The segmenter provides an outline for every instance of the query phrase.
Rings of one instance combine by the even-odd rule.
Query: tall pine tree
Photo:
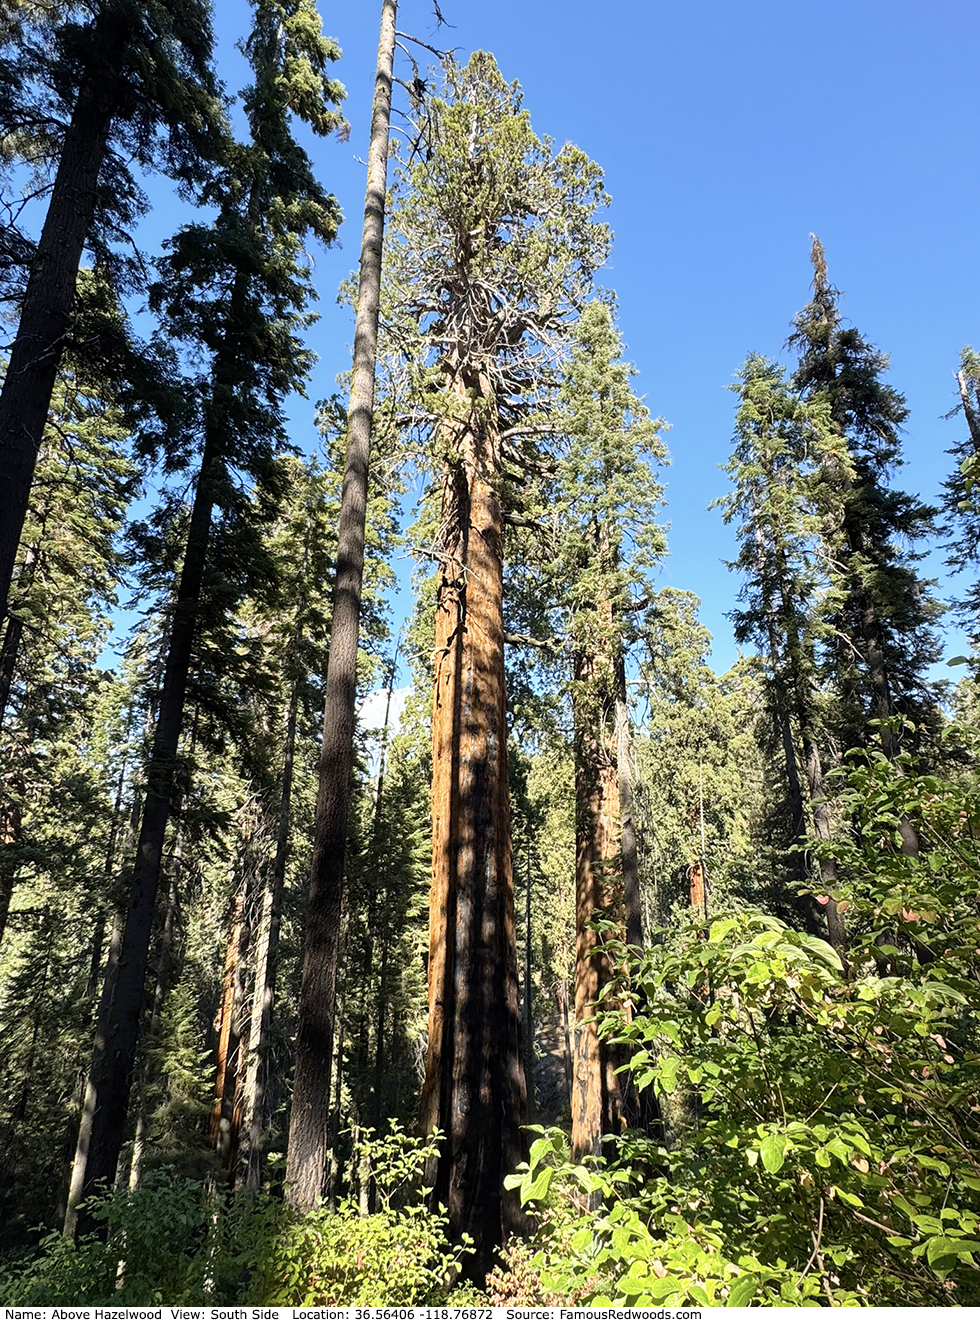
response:
[[[170,634],[122,947],[115,976],[106,980],[105,997],[111,1000],[108,1037],[96,1041],[73,1174],[73,1203],[114,1179],[125,1122],[165,834],[170,812],[192,647],[208,561],[214,511],[220,509],[224,524],[247,523],[256,506],[240,490],[237,474],[248,474],[262,486],[276,479],[272,458],[284,440],[283,397],[304,383],[310,360],[299,339],[312,293],[302,245],[308,231],[329,243],[340,219],[336,204],[315,179],[309,160],[293,136],[289,120],[296,114],[322,135],[336,128],[341,90],[326,72],[339,50],[323,34],[312,0],[256,0],[254,27],[245,48],[256,78],[243,99],[251,142],[235,149],[205,196],[219,207],[215,223],[187,225],[173,240],[153,302],[166,314],[169,333],[210,355],[209,368],[192,386],[199,410],[200,463]]]

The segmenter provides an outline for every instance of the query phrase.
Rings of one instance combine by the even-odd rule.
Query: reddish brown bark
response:
[[[702,918],[706,918],[706,895],[705,872],[702,862],[698,860],[688,870],[691,908]]]
[[[438,1126],[446,1135],[435,1174],[434,1200],[447,1206],[452,1237],[473,1236],[475,1251],[467,1270],[478,1279],[491,1268],[496,1247],[520,1220],[517,1200],[503,1189],[503,1178],[522,1160],[526,1094],[520,1047],[516,944],[507,761],[502,602],[502,514],[493,481],[498,461],[495,417],[483,382],[458,372],[450,385],[459,415],[449,429],[443,488],[441,541],[435,639],[432,738],[432,864],[429,941],[429,1041],[420,1117],[426,1133]],[[478,396],[479,413],[471,405],[467,390]]]
[[[241,891],[235,898],[226,950],[221,998],[214,1025],[217,1036],[215,1089],[209,1128],[211,1143],[225,1159],[233,1143],[231,1111],[234,1107],[234,1088],[229,1086],[235,1075],[237,1052],[237,1035],[235,1029],[235,1011],[236,991],[239,978],[239,959],[243,925],[243,897]]]
[[[616,730],[607,738],[607,719],[614,708],[613,666],[608,647],[598,644],[594,650],[578,654],[575,670],[576,918],[575,1009],[571,1140],[574,1159],[601,1154],[603,1136],[620,1133],[624,1126],[622,1087],[615,1071],[619,1062],[610,1044],[599,1037],[596,1019],[597,1005],[616,968],[603,935],[591,925],[601,918],[624,924],[619,777],[616,753]],[[613,611],[607,602],[601,608],[603,633],[611,639]]]

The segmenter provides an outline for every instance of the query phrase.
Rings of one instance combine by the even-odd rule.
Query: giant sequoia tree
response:
[[[437,585],[434,653],[432,832],[429,963],[429,1038],[422,1106],[423,1125],[446,1132],[433,1197],[447,1205],[453,1234],[470,1233],[476,1242],[473,1273],[483,1274],[516,1211],[502,1191],[503,1176],[519,1161],[526,1091],[520,1053],[507,756],[507,713],[504,676],[502,485],[508,473],[522,476],[529,412],[550,374],[568,325],[606,254],[608,234],[594,216],[603,199],[600,172],[580,150],[567,146],[556,152],[533,132],[517,86],[505,83],[491,56],[477,52],[465,68],[448,65],[446,95],[427,104],[427,150],[401,173],[387,259],[390,296],[402,309],[400,346],[415,418],[427,433],[441,488],[441,510],[434,545]]]
[[[289,120],[295,113],[321,134],[336,128],[339,87],[326,72],[338,48],[323,36],[312,0],[255,0],[255,25],[245,48],[256,76],[243,102],[251,135],[249,144],[234,149],[207,197],[219,206],[215,223],[186,225],[173,240],[154,301],[166,317],[170,334],[205,352],[207,368],[188,388],[197,409],[197,428],[190,439],[200,445],[199,467],[168,644],[166,666],[151,753],[126,922],[118,964],[105,979],[103,1029],[97,1036],[73,1173],[73,1201],[114,1178],[124,1128],[166,827],[171,813],[178,751],[194,637],[204,589],[215,510],[221,511],[223,540],[243,534],[262,501],[247,500],[235,476],[246,471],[266,494],[265,510],[274,509],[275,453],[284,441],[283,397],[304,382],[310,362],[298,339],[311,293],[302,244],[308,231],[325,241],[333,240],[339,218],[336,204],[315,179],[309,159],[293,138]]]

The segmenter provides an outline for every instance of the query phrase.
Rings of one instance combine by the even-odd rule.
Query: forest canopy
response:
[[[670,555],[669,424],[640,390],[613,289],[615,208],[601,162],[560,134],[490,51],[456,49],[463,16],[383,0],[372,88],[354,84],[313,0],[251,0],[234,35],[244,87],[232,92],[207,0],[96,0],[86,5],[9,4],[0,18],[0,1021],[1,1304],[977,1305],[980,1301],[980,749],[978,584],[980,355],[951,349],[950,456],[941,490],[907,491],[902,466],[915,419],[887,354],[888,323],[857,329],[834,279],[834,244],[812,234],[774,340],[789,332],[779,358],[751,349],[732,363],[721,472],[702,488],[725,559],[734,664],[717,668],[695,581]],[[358,222],[330,179],[355,97],[371,105],[359,263],[340,291],[354,324],[351,368],[316,402],[316,302],[332,297],[317,265]],[[945,546],[951,588],[929,576],[936,544]],[[954,626],[966,642],[944,671]]]

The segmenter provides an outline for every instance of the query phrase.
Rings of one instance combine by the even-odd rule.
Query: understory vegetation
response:
[[[641,396],[605,276],[614,247],[603,171],[583,149],[543,135],[491,52],[442,52],[443,8],[422,4],[436,36],[407,36],[395,0],[381,0],[360,266],[341,291],[355,317],[353,371],[303,415],[318,287],[312,244],[334,245],[343,216],[320,171],[347,132],[336,46],[312,0],[235,0],[241,93],[221,85],[208,0],[15,2],[0,12],[0,743],[0,1304],[980,1306],[980,355],[962,350],[950,431],[953,463],[938,501],[898,486],[911,413],[884,352],[848,321],[820,239],[811,235],[809,294],[802,270],[783,362],[750,352],[736,373],[722,435],[678,443],[731,445],[712,507],[731,532],[732,665],[716,669],[696,593],[668,576],[665,478],[667,424]],[[940,545],[954,579],[946,602],[922,561]],[[946,679],[944,620],[966,639]]]

